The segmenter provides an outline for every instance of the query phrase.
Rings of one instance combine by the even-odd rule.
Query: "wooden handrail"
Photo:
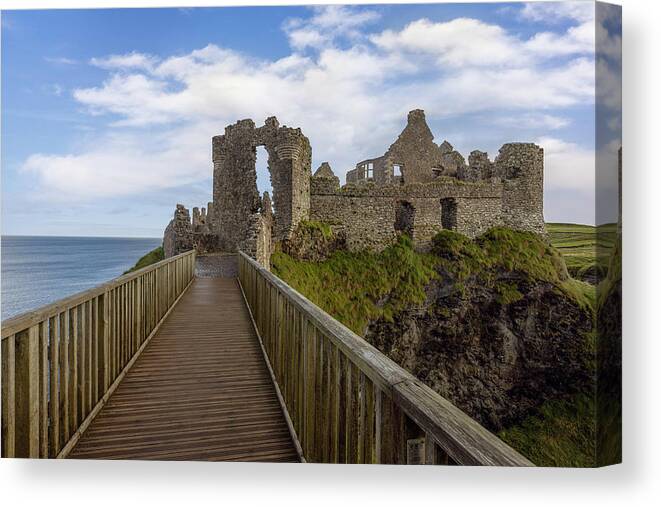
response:
[[[196,252],[191,250],[112,280],[106,283],[2,322],[2,457],[61,457],[69,451],[104,403],[194,277]]]
[[[534,466],[529,461],[454,405],[427,386],[241,251],[239,257],[239,279],[262,342],[304,455],[307,461],[334,463],[388,463]]]

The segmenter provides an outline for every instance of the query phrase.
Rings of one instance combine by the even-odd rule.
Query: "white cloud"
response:
[[[298,18],[292,18],[286,21],[283,27],[288,36],[290,44],[295,50],[302,50],[306,48],[321,48],[329,46],[339,37],[347,37],[353,39],[359,39],[362,35],[360,27],[379,19],[379,14],[374,11],[339,5],[326,6],[314,8],[315,14],[311,17],[306,19]]]
[[[522,18],[538,22],[552,23],[569,19],[583,23],[594,20],[595,10],[595,6],[594,2],[588,1],[557,1],[551,2],[539,1],[524,4],[521,14]]]
[[[385,50],[393,52],[401,51],[419,53],[435,56],[441,65],[461,66],[466,65],[481,65],[490,66],[510,63],[520,57],[516,39],[499,26],[487,24],[478,20],[465,18],[458,18],[447,22],[435,23],[427,19],[421,19],[410,23],[402,31],[387,30],[371,37],[372,42]]]
[[[79,62],[78,61],[70,58],[64,57],[44,57],[44,60],[50,63],[56,64],[67,65],[75,65]]]
[[[150,137],[133,135],[133,132],[111,133],[87,145],[77,154],[62,155],[32,154],[20,168],[23,172],[37,175],[41,186],[40,199],[55,202],[70,202],[83,203],[111,197],[132,195],[185,185],[210,177],[207,160],[209,134],[214,128],[209,125],[199,125],[195,127],[166,132]]]
[[[562,55],[585,54],[593,53],[595,48],[595,26],[592,21],[588,21],[580,25],[569,28],[565,34],[559,34],[552,32],[543,32],[537,34],[525,43],[525,49],[531,52],[538,57],[543,57],[548,58]]]
[[[468,66],[501,66],[514,67],[531,66],[542,60],[559,56],[590,54],[594,52],[595,40],[594,25],[591,20],[569,28],[565,33],[541,32],[527,40],[523,40],[509,33],[500,26],[468,18],[458,18],[450,21],[435,23],[425,18],[410,23],[401,31],[387,30],[371,37],[372,42],[382,49],[392,52],[400,52],[427,55],[434,58],[439,66],[463,67]]]
[[[226,125],[243,118],[252,118],[259,124],[268,116],[277,115],[282,124],[301,127],[313,145],[313,164],[328,160],[340,177],[359,159],[382,154],[401,129],[409,109],[424,107],[429,118],[458,118],[468,113],[498,113],[538,128],[562,129],[567,121],[555,110],[594,102],[594,61],[579,48],[580,37],[573,35],[577,57],[540,63],[529,55],[544,53],[543,37],[521,40],[498,26],[464,18],[440,24],[421,19],[398,31],[387,31],[367,39],[366,25],[376,17],[371,11],[336,6],[316,9],[309,20],[292,20],[284,27],[294,52],[278,60],[262,60],[211,44],[186,54],[158,58],[138,52],[93,59],[92,64],[109,70],[109,76],[98,86],[74,90],[74,98],[94,115],[111,114],[112,121],[106,135],[68,155],[34,154],[24,163],[24,170],[37,175],[42,189],[50,199],[79,200],[134,195],[203,181],[211,176],[210,139]],[[547,139],[551,173],[550,185],[588,185],[587,178],[572,181],[564,163],[584,165],[587,155],[578,147]],[[314,30],[322,39],[295,39],[301,30]],[[338,33],[352,44],[333,45]],[[446,65],[429,67],[429,57]],[[303,56],[300,49],[320,48]],[[569,32],[558,35],[569,40]]]
[[[593,189],[595,181],[595,154],[593,150],[584,148],[574,143],[551,137],[543,137],[534,141],[544,149],[545,165],[545,189],[552,190],[580,190]]]
[[[138,69],[151,70],[158,60],[156,57],[142,53],[135,52],[123,55],[112,55],[102,58],[91,58],[90,63],[95,66],[106,69],[115,69],[119,70],[134,69]]]
[[[518,115],[515,114],[501,117],[495,121],[499,125],[524,129],[537,129],[544,128],[552,130],[555,130],[567,127],[572,122],[567,118],[549,114],[530,113]]]

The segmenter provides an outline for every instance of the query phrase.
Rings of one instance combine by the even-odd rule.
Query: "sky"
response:
[[[239,119],[252,118],[260,126],[267,117],[276,115],[281,124],[301,128],[311,141],[313,170],[327,160],[341,180],[357,161],[383,154],[405,125],[408,110],[423,108],[437,144],[446,139],[467,158],[472,149],[487,151],[492,160],[505,142],[536,142],[545,149],[545,220],[595,224],[595,161],[603,161],[603,195],[611,195],[617,148],[621,145],[620,36],[619,10],[596,12],[592,2],[522,3],[148,9],[2,11],[2,234],[160,237],[178,203],[203,207],[212,197],[211,137]],[[262,191],[269,187],[263,152],[258,157],[258,185]],[[598,222],[614,220],[612,209],[599,215]],[[595,71],[602,81],[595,88]]]

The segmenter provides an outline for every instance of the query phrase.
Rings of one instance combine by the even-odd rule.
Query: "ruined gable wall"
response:
[[[405,184],[430,182],[433,178],[431,167],[442,167],[443,154],[440,148],[433,142],[434,137],[426,122],[424,112],[420,110],[414,110],[409,113],[406,127],[384,155],[389,165],[394,163],[403,165],[402,174]]]

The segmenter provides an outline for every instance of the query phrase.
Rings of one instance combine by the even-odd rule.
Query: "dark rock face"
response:
[[[520,421],[546,399],[555,398],[587,388],[593,383],[590,366],[593,356],[587,344],[587,336],[593,329],[592,313],[580,306],[550,283],[534,280],[514,272],[503,272],[502,276],[517,289],[516,301],[506,302],[499,292],[474,278],[465,280],[458,289],[452,275],[439,268],[440,277],[427,287],[427,298],[424,304],[396,315],[393,322],[380,320],[371,324],[366,335],[367,340],[492,431],[497,431]]]

